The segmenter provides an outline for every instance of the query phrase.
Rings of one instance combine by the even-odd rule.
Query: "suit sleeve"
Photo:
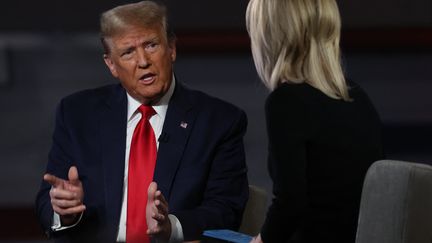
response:
[[[206,187],[201,205],[194,209],[175,212],[172,213],[177,216],[182,225],[185,241],[200,239],[203,230],[210,229],[225,228],[235,230],[239,227],[245,205],[248,198],[248,188],[247,173],[243,141],[243,137],[246,131],[247,123],[246,115],[242,112],[238,112],[237,118],[233,120],[231,127],[220,142],[215,150],[211,165]]]
[[[269,141],[268,166],[269,171],[273,184],[273,199],[268,211],[266,219],[261,231],[262,238],[265,243],[278,242],[282,239],[290,238],[302,222],[304,215],[304,211],[307,205],[307,199],[306,194],[307,190],[306,173],[307,162],[306,159],[306,139],[309,126],[307,125],[308,119],[305,110],[307,110],[296,102],[289,101],[285,95],[279,93],[279,95],[269,97],[266,104],[266,111],[267,129]]]
[[[49,155],[46,173],[49,173],[61,178],[67,179],[67,174],[73,160],[70,149],[71,147],[70,143],[71,139],[67,131],[63,115],[63,102],[61,102],[56,111],[55,126],[52,145]],[[36,198],[36,214],[46,234],[50,237],[52,233],[51,227],[53,222],[53,211],[50,200],[49,192],[52,186],[44,181],[42,181],[41,186]]]

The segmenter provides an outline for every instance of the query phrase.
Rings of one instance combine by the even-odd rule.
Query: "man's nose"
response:
[[[138,49],[137,62],[137,63],[140,68],[147,68],[150,64],[150,60],[147,54],[144,49],[140,48]]]

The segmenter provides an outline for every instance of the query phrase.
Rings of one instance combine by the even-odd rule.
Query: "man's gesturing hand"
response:
[[[50,174],[45,174],[43,179],[47,182],[52,185],[50,192],[51,203],[54,211],[60,215],[61,223],[66,226],[71,225],[77,221],[80,214],[84,211],[86,207],[83,203],[84,193],[81,181],[79,179],[77,168],[73,166],[69,168],[68,176],[68,180],[62,179]]]
[[[148,192],[148,197],[146,213],[147,223],[148,227],[147,234],[153,237],[159,238],[165,241],[168,241],[171,235],[171,223],[168,216],[168,204],[161,192],[161,191],[157,190],[157,182],[153,182],[149,185]]]

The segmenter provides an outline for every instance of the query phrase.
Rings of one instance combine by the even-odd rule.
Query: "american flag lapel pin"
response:
[[[182,121],[180,124],[180,128],[181,127],[185,129],[187,128],[188,124],[186,122]]]

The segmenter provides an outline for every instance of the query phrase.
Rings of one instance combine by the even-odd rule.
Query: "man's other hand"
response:
[[[62,179],[48,173],[44,175],[43,179],[51,185],[50,195],[52,207],[55,212],[60,215],[62,225],[66,226],[74,224],[78,219],[80,215],[86,208],[83,203],[84,193],[82,184],[79,178],[77,167],[73,166],[69,168],[68,176],[68,180]]]
[[[168,216],[168,204],[161,192],[161,191],[157,190],[157,182],[153,182],[149,185],[148,192],[148,198],[146,211],[146,215],[148,228],[147,232],[151,237],[155,237],[163,240],[168,241],[171,235],[171,224],[170,220]]]

